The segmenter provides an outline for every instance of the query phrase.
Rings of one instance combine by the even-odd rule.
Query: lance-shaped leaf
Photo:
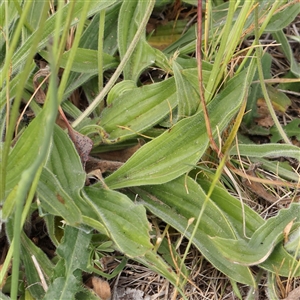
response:
[[[128,186],[163,183],[171,180],[190,170],[197,162],[207,148],[209,141],[206,131],[205,123],[202,111],[193,116],[182,120],[174,125],[172,128],[145,145],[134,154],[124,165],[105,180],[106,184],[111,188],[119,188]],[[208,106],[210,116],[211,128],[216,136],[217,130],[222,131],[237,111],[248,90],[253,73],[246,70],[231,80],[226,87]]]
[[[125,92],[112,101],[111,105],[104,109],[100,119],[99,125],[104,128],[109,135],[109,140],[117,139],[120,141],[137,135],[137,133],[141,133],[158,123],[175,107],[177,103],[175,82],[173,78],[169,79],[159,83],[148,85]],[[127,83],[131,86],[131,82]]]
[[[105,226],[109,235],[119,250],[131,257],[142,256],[153,247],[150,241],[148,220],[147,220],[145,208],[141,205],[133,203],[127,196],[118,192],[95,187],[86,187],[85,190],[84,196],[87,202],[97,215],[97,219]]]
[[[38,247],[28,238],[24,232],[22,232],[21,237],[22,260],[24,265],[26,276],[26,280],[28,284],[28,288],[32,296],[33,296],[37,299],[41,299],[45,293],[41,284],[41,276],[39,275],[35,265],[33,262],[33,256],[38,263],[38,264],[46,282],[48,284],[50,280],[53,271],[54,265],[42,250]]]
[[[240,237],[244,237],[244,229],[247,236],[252,236],[255,231],[265,223],[265,220],[253,210],[245,204],[243,205],[239,200],[228,193],[224,188],[216,186],[211,196],[211,198],[224,213],[226,214],[232,225],[238,233]],[[291,271],[291,266],[295,266],[297,269],[297,260],[283,248],[283,244],[278,244],[267,260],[260,264],[261,267],[278,275],[288,277]],[[201,179],[200,184],[203,189],[208,193],[211,183],[208,181]],[[300,269],[298,269],[296,276],[300,276]]]
[[[287,252],[282,243],[279,243],[274,249],[268,258],[262,263],[259,266],[266,270],[270,271],[270,272],[278,274],[280,276],[289,277],[293,273],[295,277],[300,276],[299,260],[293,255]],[[299,227],[298,230],[300,230]]]
[[[140,25],[148,6],[150,5],[149,1],[128,0],[124,0],[121,7],[119,14],[118,25],[118,40],[119,50],[121,58],[124,56],[133,38],[136,33],[138,26]],[[147,67],[155,62],[155,49],[150,46],[145,40],[145,33],[141,38],[137,44],[135,49],[123,71],[124,79],[130,79],[136,81],[141,72]]]
[[[75,55],[73,64],[71,68],[71,71],[82,73],[88,73],[91,75],[96,75],[98,71],[98,51],[89,49],[78,48]],[[103,65],[103,70],[105,70],[117,67],[118,63],[117,59],[106,53],[102,53]],[[70,50],[65,52],[62,56],[60,67],[64,68],[67,64],[70,54]],[[43,58],[48,59],[49,53],[45,51],[41,51],[40,54]]]
[[[280,210],[278,215],[269,219],[259,228],[254,233],[249,241],[242,239],[235,240],[218,237],[211,237],[212,241],[221,253],[229,260],[237,264],[246,265],[256,265],[262,263],[268,258],[279,241],[283,239],[283,232],[288,223],[292,221],[299,222],[300,220],[300,204],[294,203],[287,209]]]
[[[63,188],[60,182],[53,173],[46,168],[44,168],[39,181],[37,190],[40,201],[43,208],[44,213],[49,213],[58,216],[62,217],[66,223],[74,226],[78,226],[81,222],[81,215],[80,211],[74,202],[71,196],[68,191]]]
[[[264,144],[260,145],[250,144],[238,144],[238,150],[236,146],[235,146],[230,150],[230,154],[233,155],[237,155],[253,157],[273,157],[271,158],[280,157],[284,157],[282,156],[294,158],[300,161],[300,151],[299,147],[293,145],[283,144]]]
[[[181,119],[185,117],[193,115],[197,110],[200,103],[200,99],[198,91],[195,89],[189,81],[189,77],[188,79],[183,72],[184,69],[175,61],[173,63],[173,68],[176,85],[177,90],[178,108],[178,119]]]
[[[80,192],[84,185],[86,176],[84,171],[78,154],[72,142],[66,133],[62,129],[57,126],[55,126],[54,132],[53,145],[50,156],[47,163],[47,167],[43,171],[38,186],[37,192],[42,201],[42,205],[46,211],[52,214],[62,216],[68,224],[79,225],[81,222],[81,214],[76,204],[85,209],[87,208],[80,195]]]
[[[30,50],[32,42],[35,37],[32,33],[27,40],[18,48],[13,57],[11,63],[14,69],[20,68],[25,60]],[[60,14],[54,13],[45,23],[44,30],[42,35],[40,38],[40,42],[38,46],[38,51],[44,48],[49,40],[49,36],[53,35],[53,34],[56,29],[57,16]],[[113,5],[117,0],[113,0],[111,1],[92,1],[89,7],[88,16],[91,16],[103,9],[105,9]],[[76,2],[74,6],[73,13],[74,18],[71,24],[72,27],[79,22],[80,17],[83,7],[82,3]],[[58,17],[66,18],[69,9],[70,3],[67,3],[62,9],[62,16]],[[60,28],[63,30],[63,27]]]
[[[4,213],[2,214],[5,220],[12,212],[16,202],[18,200],[24,199],[38,170],[45,162],[52,138],[53,128],[57,112],[57,104],[54,98],[47,100],[43,108],[43,109],[29,125],[19,139],[9,155],[7,164],[6,185],[5,190],[8,201],[5,201],[3,209]]]
[[[190,239],[194,229],[194,225],[204,203],[206,195],[199,185],[189,177],[180,176],[182,177],[161,185],[145,186],[137,188],[133,188],[134,193],[139,195],[141,203],[154,214],[183,234]],[[255,286],[255,281],[249,269],[244,266],[235,264],[227,260],[212,243],[210,236],[227,237],[234,240],[238,237],[234,228],[230,222],[227,215],[221,211],[214,202],[208,199],[200,224],[196,231],[193,239],[193,243],[201,252],[214,266],[233,280]]]

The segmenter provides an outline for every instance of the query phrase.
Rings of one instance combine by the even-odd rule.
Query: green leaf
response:
[[[298,258],[300,258],[300,228],[299,224],[297,224],[296,229],[292,231],[289,235],[287,242],[285,242],[284,247],[287,251]]]
[[[60,260],[56,267],[56,271],[54,274],[55,278],[49,288],[45,296],[44,300],[61,299],[61,300],[68,299],[75,299],[75,294],[82,290],[80,281],[78,276],[82,272],[78,270],[87,270],[89,255],[89,251],[88,249],[91,238],[91,234],[87,234],[81,230],[68,226],[66,226],[63,240],[57,249],[57,253],[60,257]]]
[[[280,276],[289,277],[292,273],[294,277],[300,276],[299,259],[298,261],[295,257],[295,256],[288,253],[281,243],[279,243],[274,249],[270,256],[267,258],[268,259],[259,265],[259,266],[266,270],[267,270]]]
[[[161,185],[145,186],[138,188],[132,188],[134,193],[139,195],[138,199],[147,209],[184,235],[190,239],[193,231],[195,222],[190,221],[197,218],[203,205],[206,195],[199,185],[190,178],[183,176],[170,182]],[[220,210],[214,202],[209,199],[206,205],[205,211],[203,215],[193,240],[193,244],[199,249],[205,258],[211,262],[214,266],[233,280],[255,286],[255,281],[250,271],[247,267],[235,264],[229,261],[223,256],[220,253],[211,241],[210,236],[226,237],[233,239],[237,236],[235,230],[227,216]]]
[[[246,204],[242,205],[241,201],[235,197],[229,194],[227,190],[223,187],[215,186],[210,198],[222,211],[227,217],[230,221],[233,227],[239,236],[244,236],[243,222],[245,225],[246,236],[251,236],[260,226],[264,224],[263,218]],[[203,178],[199,179],[199,183],[206,193],[208,193],[211,183],[211,182]]]
[[[21,236],[22,254],[22,259],[25,269],[26,279],[27,285],[28,283],[28,288],[32,296],[37,299],[41,299],[45,293],[41,285],[41,280],[40,276],[37,271],[36,266],[34,265],[32,256],[35,257],[41,270],[47,285],[51,278],[52,273],[54,266],[44,252],[39,248],[26,236],[24,231]]]
[[[79,156],[72,142],[66,133],[62,129],[55,125],[54,132],[53,145],[51,151],[51,153],[46,166],[43,170],[38,186],[37,192],[41,199],[43,208],[49,213],[62,217],[69,224],[77,226],[81,223],[81,213],[77,206],[78,205],[82,204],[81,207],[84,207],[83,201],[80,195],[80,192],[84,185],[86,176],[85,171],[83,170]]]
[[[43,300],[67,300],[65,299],[71,300],[75,299],[75,294],[80,291],[81,285],[80,281],[72,274],[67,277],[59,277],[55,279],[53,283],[49,288]]]
[[[266,86],[268,93],[275,110],[282,112],[286,112],[288,107],[291,105],[291,101],[289,97],[286,94],[271,86]]]
[[[88,247],[91,239],[91,235],[86,233],[81,230],[74,228],[70,226],[66,226],[64,235],[62,243],[59,246],[56,251],[59,256],[65,260],[66,275],[67,277],[71,274],[77,269],[86,270],[89,256],[89,252]]]
[[[292,166],[290,165],[288,161],[286,161],[280,162],[279,160],[275,160],[273,161],[268,159],[260,158],[251,158],[252,163],[258,163],[264,169],[272,172],[283,178],[297,182],[299,179],[299,174],[293,170]]]
[[[172,128],[139,149],[124,165],[111,175],[105,179],[106,184],[112,189],[130,186],[152,184],[160,184],[171,180],[191,170],[205,151],[208,145],[209,141],[206,130],[203,114],[200,112],[193,116],[182,120],[174,125]],[[237,111],[247,92],[247,87],[252,77],[244,71],[230,81],[227,86],[214,100],[209,103],[208,108],[212,130],[215,136],[217,135],[217,127],[220,132],[224,130],[230,120]]]
[[[34,38],[34,34],[32,34],[23,44],[16,52],[13,57],[11,64],[13,67],[13,73],[15,73],[15,68],[20,68],[25,60],[30,50],[31,45]],[[40,38],[40,42],[38,48],[39,51],[44,48],[49,40],[49,36],[53,35],[55,29],[55,25],[57,16],[57,13],[56,13],[46,20],[44,29],[43,34]],[[109,1],[105,1],[101,0],[103,1],[91,2],[89,9],[88,16],[94,15],[95,13],[112,5],[117,1],[115,0]],[[80,17],[83,7],[82,2],[76,2],[74,7],[73,14],[74,19],[70,26],[73,26],[79,22]],[[68,3],[63,7],[62,18],[65,18],[67,14],[69,9],[70,3]],[[60,29],[63,30],[63,27]]]
[[[300,119],[294,119],[288,124],[284,126],[282,126],[288,137],[294,137],[299,140],[300,140]],[[275,143],[282,139],[281,135],[279,133],[275,127],[273,127],[270,129],[270,133],[272,134],[271,138],[271,142],[274,143]]]
[[[270,255],[274,248],[283,237],[283,231],[289,222],[293,220],[300,221],[300,204],[291,204],[289,208],[280,210],[278,215],[269,219],[259,228],[254,233],[249,241],[242,239],[235,240],[218,237],[211,237],[212,241],[221,253],[229,260],[237,264],[246,265],[246,266],[259,264],[265,261]]]
[[[109,135],[108,140],[116,140],[120,141],[134,137],[139,133],[141,133],[150,128],[158,123],[170,112],[170,108],[174,108],[177,104],[175,84],[173,78],[171,78],[162,82],[133,89],[131,91],[125,92],[115,99],[111,100],[112,104],[104,109],[100,119],[99,125],[104,128]]]
[[[57,103],[49,103],[53,100],[50,100],[44,107],[44,108],[28,126],[10,153],[7,166],[6,185],[6,194],[8,194],[11,190],[20,180],[23,171],[28,170],[33,168],[33,162],[36,161],[42,162],[48,151],[52,136],[52,131],[57,111],[56,107]]]
[[[177,91],[178,107],[178,118],[181,119],[185,117],[193,115],[197,110],[200,103],[200,99],[198,91],[190,84],[189,79],[189,78],[185,76],[183,72],[183,68],[175,61],[173,63],[173,68],[176,86]]]
[[[109,233],[111,238],[119,250],[130,257],[135,257],[143,255],[154,246],[150,243],[149,227],[145,209],[142,205],[138,205],[134,203],[125,195],[115,191],[92,187],[86,187],[85,189],[84,198],[97,215],[99,221],[107,228],[107,232]]]
[[[88,73],[92,76],[97,74],[98,70],[97,66],[98,64],[98,51],[89,49],[77,48],[73,64],[71,68],[71,71],[82,73]],[[103,61],[103,70],[111,69],[117,67],[118,63],[117,59],[108,54],[103,53],[102,57]],[[60,67],[65,68],[70,55],[70,50],[62,55]],[[49,53],[45,51],[40,51],[40,55],[47,60],[49,56]]]
[[[78,226],[82,221],[81,217],[81,213],[71,196],[68,191],[63,188],[60,182],[53,173],[46,168],[44,168],[39,181],[37,190],[38,196],[40,199],[43,210],[44,208],[44,213],[49,213],[58,216],[62,217],[66,223],[74,226]]]
[[[105,13],[105,28],[103,44],[103,51],[108,54],[112,55],[116,53],[117,47],[117,37],[116,39],[117,33],[118,15],[121,4],[120,1],[115,1],[112,5],[106,8]],[[100,13],[97,13],[90,22],[81,37],[79,47],[84,48],[98,50],[98,44],[99,22],[99,17]]]
[[[237,146],[232,147],[230,151],[230,155],[237,155],[253,157],[273,157],[271,158],[279,157],[283,157],[283,156],[295,158],[295,159],[300,160],[300,151],[299,147],[293,145],[281,144],[264,144],[260,145],[250,144],[239,144],[238,147],[238,151],[236,147]]]
[[[121,8],[119,13],[118,26],[118,43],[120,55],[121,59],[122,59],[126,52],[140,24],[149,3],[148,1],[128,0],[123,0]],[[155,51],[145,40],[145,33],[137,44],[135,49],[133,53],[123,71],[125,81],[126,80],[130,80],[137,81],[140,74],[144,69],[155,62]]]
[[[291,72],[296,76],[299,78],[300,76],[300,66],[299,61],[296,60],[288,40],[283,30],[281,30],[272,34],[277,41],[281,46],[281,48],[286,57],[290,63],[291,67]],[[300,4],[297,4],[298,10],[299,13],[300,11]]]
[[[85,183],[86,175],[85,171],[84,171],[77,151],[73,143],[67,134],[59,126],[55,126],[54,130],[53,145],[49,159],[48,159],[46,167],[53,172],[59,181],[63,188],[67,190],[70,195],[75,198],[79,196],[80,191],[83,187]]]
[[[3,293],[2,292],[1,290],[0,293],[0,299],[3,300],[11,300],[11,298],[7,296]]]
[[[272,17],[267,26],[265,30],[267,32],[275,33],[276,32],[283,29],[289,25],[296,17],[300,12],[300,5],[299,3],[295,3],[292,5],[287,5],[286,8],[277,13]]]
[[[126,92],[132,92],[137,86],[135,82],[131,80],[124,80],[120,82],[114,85],[114,86],[110,91],[107,97],[107,101],[106,101],[108,106],[110,105],[119,97],[126,94]]]

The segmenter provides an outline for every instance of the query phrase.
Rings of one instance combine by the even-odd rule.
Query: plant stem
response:
[[[84,112],[73,122],[72,127],[75,127],[93,112],[93,111],[100,103],[104,98],[115,83],[119,77],[123,70],[126,64],[133,52],[147,24],[149,18],[152,12],[156,0],[149,0],[149,4],[139,27],[131,43],[128,48],[128,49],[116,70],[104,88]]]
[[[262,55],[262,51],[261,47],[256,47],[257,63],[257,68],[263,94],[266,103],[270,114],[273,120],[276,127],[282,138],[287,144],[291,144],[290,140],[289,139],[283,129],[277,117],[271,101],[267,91],[266,86],[264,82],[264,78],[261,61]],[[260,45],[259,38],[258,17],[258,6],[256,6],[255,9],[255,41],[256,45]]]

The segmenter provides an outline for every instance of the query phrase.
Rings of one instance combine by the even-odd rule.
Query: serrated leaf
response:
[[[149,227],[145,209],[142,205],[138,205],[134,203],[125,195],[115,191],[102,189],[103,188],[87,187],[85,189],[84,197],[88,203],[97,215],[98,219],[107,229],[107,231],[117,247],[121,251],[130,257],[135,257],[143,255],[154,246],[150,243]]]
[[[89,255],[89,251],[88,249],[91,238],[91,234],[88,234],[78,229],[68,226],[65,227],[64,237],[61,244],[57,247],[57,253],[60,257],[60,259],[56,266],[55,271],[52,277],[56,276],[49,288],[44,298],[45,300],[60,299],[62,300],[67,299],[75,299],[75,293],[82,291],[81,282],[79,279],[82,270],[87,270]]]
[[[74,228],[70,226],[66,226],[64,235],[62,243],[59,246],[56,251],[61,258],[65,260],[66,277],[70,276],[76,269],[85,270],[87,269],[87,265],[89,256],[89,252],[88,248],[91,238],[91,234],[86,233],[81,230]]]
[[[43,300],[67,300],[65,299],[71,300],[75,299],[75,294],[81,290],[81,284],[77,278],[73,275],[69,275],[68,277],[57,277],[49,288]]]
[[[106,184],[113,189],[129,186],[164,183],[182,175],[192,169],[207,148],[209,141],[206,131],[205,121],[202,112],[193,116],[182,120],[175,124],[172,128],[142,147],[120,168],[111,175],[105,179]],[[236,112],[245,96],[252,74],[242,72],[230,81],[227,86],[214,100],[209,103],[208,108],[211,125],[214,135],[221,131],[227,126],[230,120]]]

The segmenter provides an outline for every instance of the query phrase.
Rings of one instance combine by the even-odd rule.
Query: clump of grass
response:
[[[107,284],[93,279],[96,275],[110,280],[115,292],[118,286],[127,285],[157,297],[192,299],[241,298],[255,294],[268,298],[285,297],[297,286],[299,274],[299,162],[300,158],[297,114],[292,109],[297,100],[287,97],[281,89],[288,89],[296,95],[300,71],[288,39],[296,39],[291,30],[285,31],[300,11],[299,3],[263,2],[206,1],[204,11],[189,1],[170,3],[161,6],[153,0],[145,1],[116,1],[53,3],[25,1],[22,5],[6,2],[0,5],[2,39],[0,43],[1,87],[0,95],[1,115],[1,238],[3,242],[0,279],[3,299],[31,298],[36,299],[97,299],[97,287],[90,285]],[[271,35],[281,47],[285,60],[291,67],[285,78],[271,78],[276,60],[265,51],[272,47],[263,43]],[[156,35],[156,31],[168,36],[169,45],[160,45],[161,36]],[[37,220],[45,228],[43,234],[36,228]],[[42,245],[44,234],[47,238],[46,245]]]

